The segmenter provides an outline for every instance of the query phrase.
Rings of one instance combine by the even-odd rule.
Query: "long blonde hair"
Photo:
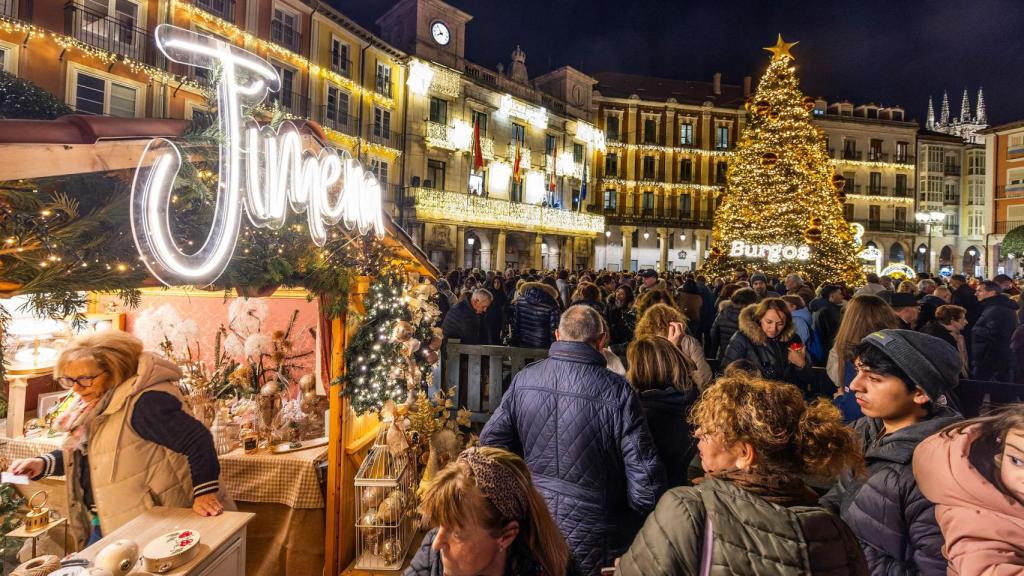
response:
[[[627,348],[627,359],[629,367],[626,377],[627,381],[639,392],[672,387],[684,392],[693,389],[695,386],[692,375],[696,369],[688,358],[670,341],[664,337],[652,335],[644,335],[634,339]]]
[[[77,336],[62,351],[58,357],[54,371],[54,379],[61,377],[64,369],[69,362],[81,360],[92,360],[102,370],[107,371],[109,388],[118,385],[137,373],[139,357],[144,349],[142,341],[130,334],[120,331],[109,330]]]
[[[499,531],[512,520],[519,520],[520,529],[512,548],[517,547],[539,565],[545,576],[564,576],[569,563],[570,553],[562,533],[552,518],[543,498],[534,487],[529,470],[520,456],[503,449],[492,447],[478,447],[481,454],[512,473],[517,485],[528,503],[527,517],[520,519],[506,519],[477,486],[469,464],[463,460],[456,460],[439,472],[424,491],[420,507],[421,512],[431,525],[464,527],[471,522],[493,532]]]
[[[865,336],[874,332],[885,329],[896,329],[900,327],[900,323],[892,308],[882,299],[873,295],[862,294],[851,299],[845,306],[840,325],[835,336],[833,347],[836,351],[841,363],[852,359],[853,349]]]
[[[675,307],[662,303],[658,303],[649,307],[641,315],[638,311],[639,318],[634,331],[634,338],[638,338],[649,335],[656,336],[667,336],[670,323],[686,323],[687,319],[685,315]]]

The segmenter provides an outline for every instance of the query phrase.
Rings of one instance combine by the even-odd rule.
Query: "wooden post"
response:
[[[7,438],[17,438],[24,435],[26,395],[28,384],[27,377],[15,376],[10,380],[6,428],[6,432]]]

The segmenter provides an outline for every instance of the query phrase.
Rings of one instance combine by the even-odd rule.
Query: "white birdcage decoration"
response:
[[[415,529],[416,505],[415,499],[416,463],[409,455],[408,444],[398,426],[386,421],[353,480],[356,493],[355,510],[356,526],[358,534],[357,555],[355,568],[371,570],[395,570],[400,569],[413,538]]]

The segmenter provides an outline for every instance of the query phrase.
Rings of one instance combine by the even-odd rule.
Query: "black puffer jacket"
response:
[[[981,314],[971,331],[973,369],[971,373],[973,379],[1012,382],[1012,369],[1014,364],[1010,343],[1017,324],[1017,304],[1002,293],[981,302]]]
[[[445,317],[442,326],[444,336],[448,339],[458,339],[463,344],[471,344],[475,345],[486,344],[491,344],[490,331],[487,326],[485,315],[480,315],[472,308],[470,298],[467,297],[451,308]]]
[[[540,492],[584,574],[597,575],[602,567],[610,567],[629,545],[647,514],[652,510],[665,487],[665,475],[637,396],[625,379],[606,369],[603,355],[585,343],[558,341],[551,346],[548,358],[529,365],[515,376],[499,407],[482,430],[480,444],[501,447],[522,455]]]
[[[686,485],[689,465],[696,452],[696,440],[693,436],[693,431],[687,420],[690,411],[699,394],[695,388],[683,393],[672,386],[664,389],[648,390],[640,393],[639,398],[657,450],[666,470],[669,488]]]
[[[883,425],[880,420],[863,417],[852,425],[864,445],[867,478],[859,478],[850,473],[843,474],[837,483],[821,500],[821,504],[840,514],[861,542],[872,574],[879,576],[911,575],[918,574],[941,576],[946,575],[947,563],[942,554],[944,539],[935,519],[934,505],[921,494],[914,477],[912,466],[914,450],[922,440],[961,418],[947,408],[942,408],[929,419],[883,436]]]
[[[514,324],[512,341],[515,346],[534,348],[549,348],[554,340],[554,332],[557,328],[560,320],[560,311],[556,298],[557,294],[553,288],[541,283],[528,283],[523,286],[522,295],[516,301],[514,307]]]
[[[741,308],[734,305],[729,301],[725,301],[722,306],[711,327],[710,332],[710,345],[708,351],[716,358],[722,358],[733,335],[738,329],[739,316]]]
[[[756,306],[752,305],[741,310],[738,321],[738,329],[731,338],[720,363],[720,369],[724,371],[729,364],[738,359],[746,359],[751,361],[765,378],[791,383],[804,390],[808,390],[814,379],[813,369],[809,358],[803,368],[798,368],[788,360],[788,351],[791,344],[802,343],[792,322],[777,338],[768,338],[754,317]]]

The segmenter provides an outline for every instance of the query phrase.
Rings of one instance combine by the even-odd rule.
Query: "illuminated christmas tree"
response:
[[[702,271],[713,276],[726,276],[739,266],[779,275],[790,272],[804,271],[814,283],[843,282],[851,286],[863,283],[863,275],[850,225],[844,218],[842,188],[846,182],[835,173],[827,151],[825,133],[810,122],[815,101],[801,93],[790,53],[793,43],[784,42],[780,34],[777,44],[765,49],[772,53],[771,61],[753,96],[747,103],[749,122],[738,140],[734,159],[730,164],[723,199],[715,217],[710,253]]]

